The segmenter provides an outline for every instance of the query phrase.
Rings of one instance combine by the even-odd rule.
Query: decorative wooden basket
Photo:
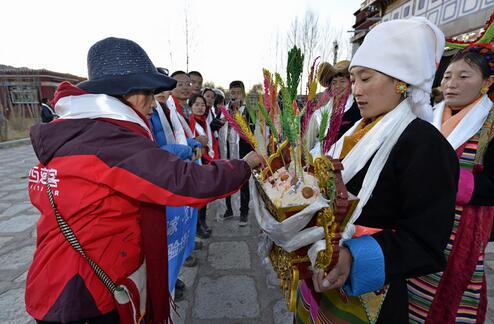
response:
[[[319,252],[316,262],[316,267],[328,271],[338,262],[339,252],[339,242],[341,238],[341,234],[356,206],[358,201],[355,197],[350,197],[342,180],[341,173],[343,167],[340,161],[324,156],[311,161],[303,161],[304,165],[308,167],[309,173],[311,173],[318,179],[319,187],[321,194],[330,201],[330,207],[319,210],[306,227],[319,226],[324,228],[324,238],[326,242],[326,249]],[[288,252],[279,246],[273,244],[270,256],[274,269],[277,273],[280,280],[280,284],[287,302],[289,311],[294,312],[296,307],[296,293],[299,280],[310,278],[312,274],[309,268],[310,262],[307,252],[310,246],[303,247],[293,252]],[[260,196],[265,204],[266,208],[277,221],[281,222],[304,209],[307,205],[294,206],[283,208],[277,208],[265,192],[261,183],[271,175],[269,168],[265,168],[256,179],[256,186]],[[273,172],[290,164],[290,145],[285,141],[268,160]]]

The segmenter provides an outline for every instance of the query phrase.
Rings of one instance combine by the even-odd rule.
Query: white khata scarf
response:
[[[355,231],[354,223],[359,217],[363,208],[368,201],[374,189],[381,172],[387,160],[392,149],[405,129],[417,117],[412,111],[409,97],[400,103],[397,107],[385,115],[352,149],[342,161],[343,167],[342,175],[343,181],[346,185],[367,163],[374,156],[367,172],[364,178],[361,189],[357,196],[359,199],[357,206],[348,223],[342,235],[342,241],[350,239]],[[340,138],[338,142],[334,144],[330,151],[334,157],[338,157],[342,151],[344,137],[352,134],[362,120],[360,120]],[[324,240],[315,243],[310,249],[308,253],[311,260],[317,258],[317,252],[326,248]]]
[[[448,141],[455,150],[457,149],[475,135],[482,127],[486,120],[490,110],[494,103],[489,99],[487,95],[484,95],[482,99],[467,113],[447,138]],[[443,114],[445,106],[445,102],[443,101],[434,107],[434,111],[432,124],[441,132]]]
[[[195,125],[195,131],[201,136],[206,136],[208,139],[208,155],[212,158],[214,158],[214,150],[213,145],[211,129],[206,119],[207,130],[205,131],[203,127],[196,120]],[[192,114],[190,118],[194,118]]]
[[[344,169],[342,172],[343,181],[346,185],[367,163],[374,156],[362,184],[361,190],[358,194],[359,202],[353,214],[345,231],[349,239],[354,231],[354,223],[358,218],[363,208],[369,199],[392,149],[405,129],[417,116],[412,112],[411,108],[410,99],[405,99],[394,109],[388,113],[360,140],[346,156],[342,162]],[[342,150],[344,137],[352,134],[360,122],[359,120],[350,130],[346,132],[334,146],[334,156],[339,156]]]
[[[187,145],[187,138],[192,138],[194,137],[187,122],[185,120],[178,112],[174,100],[170,95],[166,102],[167,107],[170,109],[170,118],[174,131],[176,142],[179,144]]]
[[[156,104],[156,108],[155,108],[158,113],[159,118],[164,131],[165,137],[167,144],[175,144],[176,142],[174,132],[168,120],[162,107],[158,101],[155,101]]]

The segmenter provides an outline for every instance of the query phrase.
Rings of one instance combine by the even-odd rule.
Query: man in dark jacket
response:
[[[245,119],[249,122],[249,126],[253,128],[244,100],[245,98],[245,88],[243,82],[238,80],[230,83],[229,89],[230,91],[230,97],[229,110],[233,113],[237,111],[241,112]],[[248,219],[250,195],[248,182],[246,182],[241,189],[240,199],[241,201],[239,226],[243,227],[247,225],[247,219]],[[249,143],[239,137],[238,146],[239,157],[241,158],[253,151]],[[228,219],[233,217],[233,212],[231,202],[231,197],[226,197],[226,203],[227,209],[222,219]],[[228,137],[236,137],[235,130],[231,129]],[[231,144],[226,146],[229,148],[228,157],[231,158],[231,152],[230,145],[236,143],[229,143]]]
[[[41,119],[43,123],[48,123],[52,121],[54,119],[55,115],[55,114],[52,108],[48,103],[48,102],[47,98],[43,98],[40,104],[41,106]]]

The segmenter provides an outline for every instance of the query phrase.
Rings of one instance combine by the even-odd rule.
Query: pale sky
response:
[[[88,49],[97,41],[110,36],[128,38],[141,45],[156,66],[166,67],[171,71],[186,69],[185,40],[185,11],[188,7],[189,33],[189,70],[198,70],[203,74],[205,81],[211,81],[226,88],[231,80],[238,79],[243,80],[248,90],[253,84],[262,82],[262,68],[268,68],[273,72],[277,69],[281,72],[282,64],[286,59],[286,37],[291,23],[297,15],[301,20],[308,8],[315,12],[321,25],[330,25],[331,33],[347,41],[353,35],[348,32],[354,23],[353,13],[358,9],[362,0],[166,0],[159,1],[145,0],[87,0],[83,1],[61,0],[14,0],[2,2],[0,64],[11,65],[16,67],[43,68],[55,71],[75,74],[83,77],[87,76],[86,58]],[[342,45],[338,59],[348,59],[351,51],[348,45]],[[278,52],[276,44],[278,38]]]

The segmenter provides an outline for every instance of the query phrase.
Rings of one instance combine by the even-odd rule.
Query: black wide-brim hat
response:
[[[102,40],[94,44],[89,50],[87,61],[89,79],[78,84],[79,88],[94,94],[106,94],[114,96],[122,96],[134,91],[150,91],[156,94],[157,93],[175,88],[176,84],[175,80],[159,72],[149,58],[145,51],[136,43],[130,40],[111,37]]]

